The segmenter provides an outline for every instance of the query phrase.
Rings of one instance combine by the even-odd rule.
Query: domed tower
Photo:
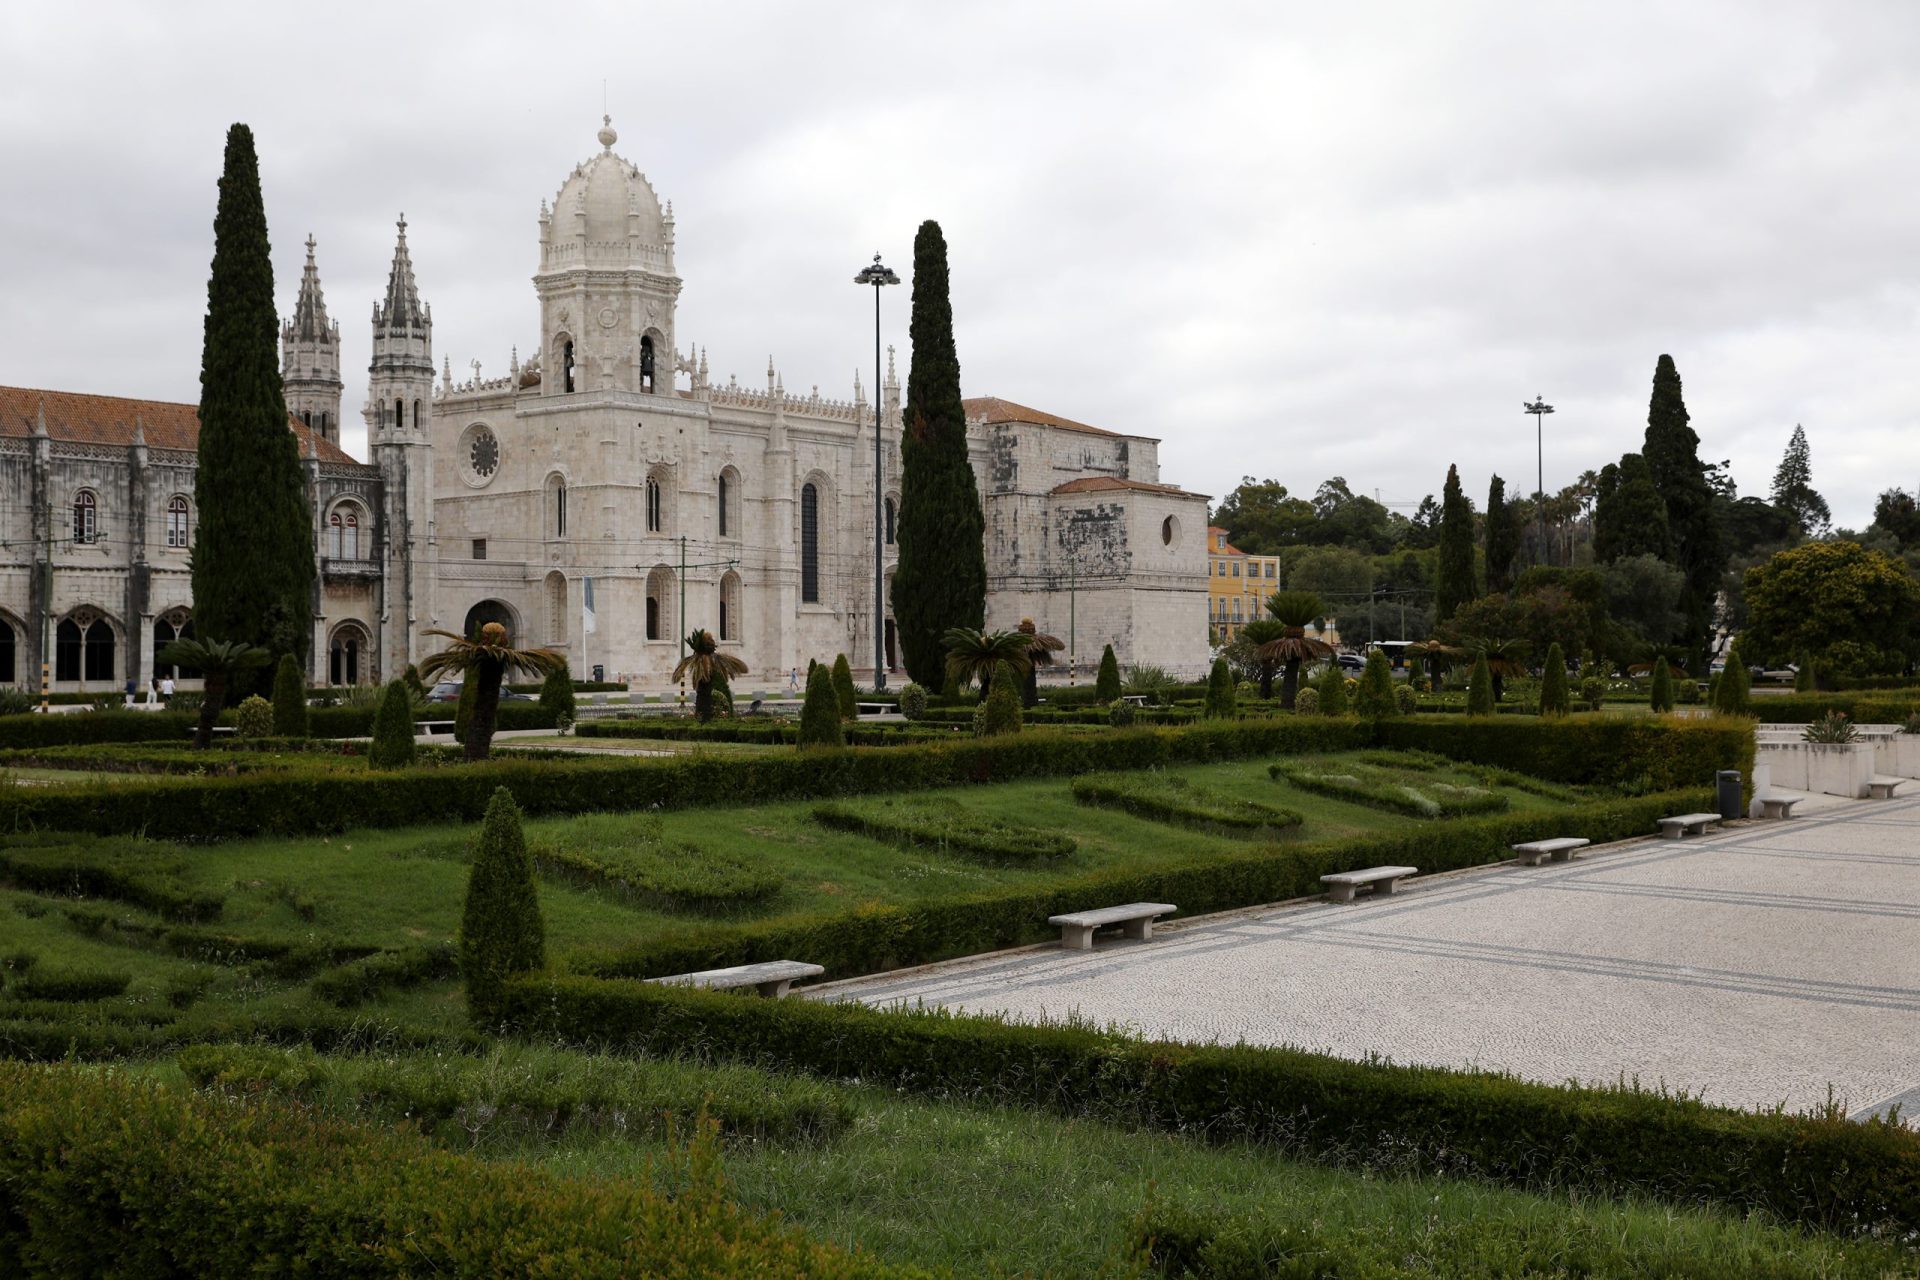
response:
[[[550,209],[543,200],[540,215],[540,265],[534,281],[542,312],[543,367],[542,394],[549,396],[588,391],[672,392],[674,383],[674,310],[682,282],[674,273],[674,228],[670,204],[664,212],[654,189],[638,168],[612,151],[618,135],[604,116],[599,153],[575,168],[562,185]]]
[[[293,317],[282,325],[282,374],[287,408],[326,440],[338,444],[340,434],[340,406],[344,387],[340,372],[340,333],[338,323],[329,321],[317,272],[315,257],[316,242],[310,234],[306,241],[307,257]]]

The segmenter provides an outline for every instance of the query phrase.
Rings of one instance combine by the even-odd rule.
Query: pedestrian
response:
[[[160,683],[158,677],[150,677],[145,704],[148,709],[155,709],[158,705]]]
[[[790,671],[788,688],[789,692],[800,692],[798,668],[794,667]]]
[[[129,674],[124,686],[124,708],[129,709],[133,708],[138,687],[136,678]]]
[[[170,707],[171,701],[175,693],[175,683],[173,678],[170,674],[162,678],[160,685],[161,700],[163,707]]]

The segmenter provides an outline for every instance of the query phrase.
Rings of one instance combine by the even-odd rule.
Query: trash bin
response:
[[[604,664],[595,664],[592,668],[592,678],[593,682],[598,683],[604,682]]]
[[[1717,808],[1722,819],[1729,820],[1744,816],[1741,773],[1736,770],[1722,770],[1717,773]]]

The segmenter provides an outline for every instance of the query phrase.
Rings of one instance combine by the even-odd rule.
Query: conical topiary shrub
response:
[[[1468,714],[1475,716],[1490,716],[1494,714],[1493,678],[1485,651],[1478,651],[1470,677],[1468,695]]]
[[[1367,719],[1380,719],[1398,715],[1399,709],[1391,667],[1384,651],[1376,649],[1369,653],[1355,700],[1355,709],[1360,716]]]
[[[1097,674],[1095,690],[1097,700],[1103,703],[1110,703],[1121,697],[1122,687],[1121,677],[1116,658],[1112,645],[1107,643],[1104,647]]]
[[[507,788],[496,789],[486,810],[470,875],[458,946],[461,971],[465,981],[470,1017],[483,1023],[493,1018],[509,976],[539,971],[545,964],[544,932],[531,859],[524,842],[520,812]]]
[[[837,655],[831,671],[831,680],[841,718],[849,723],[857,718],[857,697],[849,663],[845,653]]]
[[[816,664],[809,674],[799,728],[798,743],[799,747],[844,747],[845,741],[839,705],[828,669]]]
[[[309,732],[307,693],[299,662],[292,653],[282,655],[276,670],[272,693],[274,736],[290,738],[306,738]]]
[[[1329,662],[1316,683],[1319,714],[1326,716],[1344,716],[1348,714],[1350,701],[1347,690],[1347,677],[1337,662]]]
[[[1675,704],[1675,694],[1672,673],[1666,658],[1662,656],[1656,660],[1651,679],[1650,702],[1652,710],[1659,714],[1672,711]]]
[[[416,758],[413,701],[403,678],[392,682],[385,689],[376,714],[373,735],[369,750],[369,763],[372,768],[383,769],[403,768],[412,765]]]
[[[987,736],[1018,733],[1022,726],[1022,695],[1023,679],[1010,664],[1002,662],[996,667],[983,708],[983,733]]]
[[[1209,718],[1231,718],[1236,714],[1237,690],[1225,658],[1216,658],[1210,671],[1204,703],[1204,715]]]
[[[1570,712],[1570,699],[1564,652],[1557,641],[1549,645],[1546,656],[1540,694],[1540,714],[1544,716],[1564,716]]]
[[[477,695],[478,680],[469,678],[463,680],[459,697],[456,706],[453,727],[453,735],[456,742],[464,746],[468,735],[467,730],[472,718]]]
[[[576,697],[569,667],[563,663],[560,667],[548,673],[543,681],[538,697],[539,705],[553,715],[556,725],[563,733],[575,722],[577,713]]]

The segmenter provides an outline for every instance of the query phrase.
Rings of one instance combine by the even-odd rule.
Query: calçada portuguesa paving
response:
[[[1237,912],[1165,928],[1149,943],[1105,941],[1092,953],[1032,948],[829,985],[814,998],[931,1005],[1031,1019],[1075,1016],[1161,1039],[1294,1045],[1351,1058],[1498,1070],[1546,1082],[1635,1080],[1738,1107],[1819,1107],[1832,1095],[1856,1118],[1900,1104],[1904,1116],[1920,1115],[1920,798],[1877,802],[1810,797],[1793,820],[1745,823],[1681,842],[1653,839],[1592,848],[1581,861],[1530,868],[1505,865],[1406,882],[1395,897],[1344,906],[1315,901]]]

